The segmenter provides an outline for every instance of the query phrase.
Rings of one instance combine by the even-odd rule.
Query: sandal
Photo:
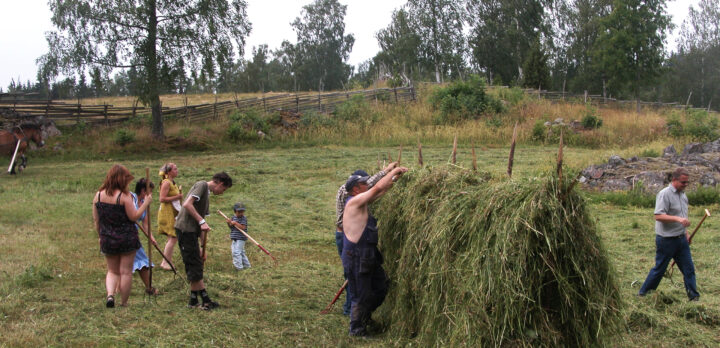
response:
[[[203,310],[211,310],[219,307],[219,305],[217,302],[211,301],[210,302],[206,302],[202,304],[199,308]]]
[[[114,308],[115,304],[115,302],[114,295],[108,295],[106,299],[106,308]]]

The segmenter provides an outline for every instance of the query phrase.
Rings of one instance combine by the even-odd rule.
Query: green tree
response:
[[[465,70],[463,58],[466,50],[465,39],[463,35],[463,10],[459,1],[447,0],[409,0],[406,5],[413,30],[420,40],[419,52],[424,61],[434,69],[436,82],[442,82],[446,74],[453,73],[457,76]]]
[[[467,0],[468,21],[470,25],[469,44],[474,62],[480,69],[485,71],[491,81],[499,76],[506,83],[513,83],[522,79],[523,75],[522,67],[533,44],[544,37],[550,37],[550,27],[546,24],[545,7],[552,7],[553,0]]]
[[[408,13],[403,8],[393,12],[391,24],[388,27],[377,32],[376,37],[381,50],[374,59],[375,65],[382,65],[388,72],[392,76],[400,76],[407,85],[410,81],[411,77],[416,73],[419,68],[419,50],[421,42],[420,36],[413,30]],[[369,65],[361,72],[366,73],[370,71]]]
[[[304,6],[301,13],[302,17],[297,17],[291,24],[297,35],[297,41],[296,45],[284,44],[284,46],[293,46],[288,54],[293,56],[290,60],[295,68],[294,72],[297,76],[295,81],[301,89],[314,89],[321,90],[342,88],[347,81],[352,71],[352,66],[345,63],[348,59],[354,43],[354,38],[352,34],[345,35],[345,25],[344,20],[347,6],[341,4],[336,0],[316,0],[311,4]]]
[[[523,66],[524,73],[523,80],[523,86],[533,88],[549,88],[550,84],[550,74],[547,62],[547,57],[541,47],[539,42],[536,42],[531,48],[529,53]]]
[[[664,60],[664,42],[667,32],[672,26],[670,17],[665,13],[665,0],[614,0],[612,12],[601,21],[602,30],[593,49],[592,54],[598,69],[604,71],[608,77],[608,86],[618,94],[625,92],[631,93],[635,98],[639,98],[641,88],[652,83],[660,75],[662,64]]]
[[[236,48],[242,54],[245,38],[252,29],[246,14],[246,2],[242,0],[170,0],[166,1],[150,0],[137,1],[131,0],[52,0],[48,3],[53,14],[52,21],[57,30],[46,35],[50,51],[38,59],[42,71],[49,76],[78,73],[82,76],[86,67],[101,66],[107,68],[135,68],[142,84],[136,91],[140,99],[152,107],[152,135],[159,139],[164,137],[163,125],[159,97],[160,65],[164,63],[171,67],[178,67],[182,58],[193,71],[200,67],[205,74],[212,76],[216,66],[233,59]]]

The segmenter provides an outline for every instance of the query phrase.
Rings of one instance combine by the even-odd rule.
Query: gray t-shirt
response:
[[[209,194],[208,183],[204,181],[200,181],[195,183],[187,194],[187,197],[193,197],[194,200],[193,205],[197,212],[203,217],[209,215]],[[193,216],[188,213],[184,206],[183,206],[178,214],[174,227],[183,232],[191,232],[200,233],[200,226]]]
[[[656,204],[654,214],[657,215],[663,214],[685,218],[688,218],[688,199],[683,191],[679,191],[671,184],[659,192],[656,197]],[[686,229],[681,223],[677,222],[663,223],[665,222],[655,221],[655,231],[657,235],[664,237],[673,237],[685,234]]]

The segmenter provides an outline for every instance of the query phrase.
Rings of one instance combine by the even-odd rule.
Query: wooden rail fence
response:
[[[327,113],[334,111],[338,106],[356,96],[360,96],[369,101],[395,102],[396,103],[417,100],[414,87],[403,87],[341,92],[323,93],[286,94],[240,99],[236,97],[232,100],[210,103],[194,105],[185,105],[177,107],[162,107],[163,119],[183,119],[189,121],[197,121],[213,119],[237,110],[241,111],[255,109],[267,112],[287,111],[298,113],[312,112]],[[17,97],[12,99],[5,98],[0,100],[0,121],[29,117],[43,116],[54,121],[58,124],[63,125],[83,122],[89,125],[109,125],[127,121],[141,115],[151,115],[151,108],[135,106],[129,107],[116,107],[112,105],[86,105],[61,102],[49,100],[23,100]]]

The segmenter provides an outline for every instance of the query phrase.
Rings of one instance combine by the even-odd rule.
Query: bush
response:
[[[597,115],[597,110],[589,104],[586,108],[586,112],[581,121],[582,126],[586,129],[596,129],[601,127],[603,123],[602,119]]]
[[[660,157],[661,155],[659,152],[653,149],[645,149],[638,155],[641,157],[654,157],[652,158]]]
[[[681,112],[674,112],[670,115],[666,124],[668,130],[668,134],[674,137],[678,137],[687,136],[696,141],[711,141],[719,137],[718,128],[719,123],[716,116],[710,115],[706,110],[686,110]]]
[[[270,121],[274,119],[275,116],[269,116],[256,109],[250,109],[242,112],[238,111],[232,112],[228,117],[233,124],[237,124],[254,134],[259,130],[269,135],[270,127]],[[228,129],[228,135],[230,130]]]
[[[506,102],[511,106],[518,104],[525,99],[525,94],[523,90],[518,87],[513,87],[511,88],[499,88],[497,94],[500,99]]]
[[[135,141],[135,134],[134,132],[127,129],[120,129],[116,131],[114,139],[115,143],[119,144],[120,146],[124,146]]]
[[[688,200],[690,205],[705,205],[716,204],[720,199],[720,192],[717,188],[713,187],[704,187],[700,186],[694,191],[688,191],[687,194]]]
[[[655,196],[645,192],[643,183],[639,180],[631,190],[627,191],[608,192],[600,195],[598,200],[608,203],[618,206],[633,206],[643,208],[653,208],[655,205]]]
[[[336,125],[336,122],[334,118],[330,117],[326,114],[320,113],[313,111],[309,111],[301,115],[300,126],[304,128],[314,128],[331,127]]]
[[[537,141],[544,141],[546,137],[547,133],[547,129],[546,128],[545,123],[542,119],[538,119],[535,123],[532,129],[532,140]]]
[[[439,114],[435,116],[436,123],[455,123],[462,120],[472,119],[476,119],[484,113],[496,113],[501,112],[503,108],[501,102],[486,93],[484,84],[478,76],[472,76],[466,81],[456,81],[446,87],[436,89],[429,98],[429,102],[434,110],[438,111]]]
[[[363,95],[355,95],[340,105],[339,104],[333,113],[336,119],[346,121],[357,121],[365,118],[369,115],[373,115],[369,104]]]
[[[239,123],[232,123],[227,129],[226,134],[229,140],[236,143],[257,140],[257,133],[252,130],[246,128]]]

